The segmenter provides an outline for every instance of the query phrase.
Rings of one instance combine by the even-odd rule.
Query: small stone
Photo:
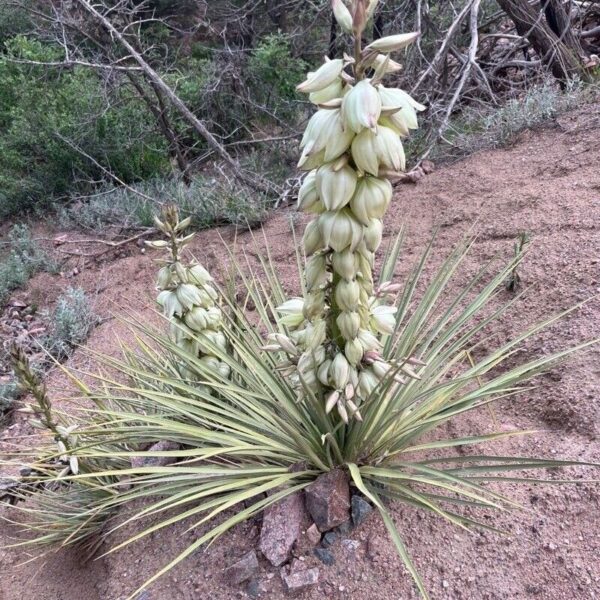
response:
[[[362,497],[357,495],[353,495],[351,501],[351,512],[353,524],[357,526],[361,524],[373,510],[372,506]]]
[[[258,570],[259,566],[257,557],[255,552],[252,550],[244,555],[243,557],[224,571],[224,579],[228,582],[234,584],[238,584],[253,577]]]
[[[329,549],[325,548],[316,548],[314,551],[315,556],[323,563],[328,566],[334,565],[335,561],[335,557]]]
[[[323,537],[322,541],[322,545],[325,547],[329,547],[333,545],[336,541],[338,536],[335,532],[331,531],[326,533]]]
[[[307,487],[305,492],[307,508],[319,530],[323,532],[328,531],[348,520],[348,515],[350,506],[349,495],[349,485],[347,476],[343,471],[336,469],[320,475],[314,482]]]
[[[306,531],[306,536],[309,542],[315,547],[321,540],[321,534],[319,531],[317,526],[313,523]]]
[[[281,577],[283,581],[286,592],[291,593],[299,592],[317,584],[319,579],[319,568],[313,568],[288,574],[284,568],[281,572]]]
[[[343,539],[341,543],[345,550],[349,552],[350,553],[355,554],[358,550],[360,547],[360,542],[356,540],[348,539]]]
[[[132,458],[131,462],[132,468],[149,467],[166,466],[176,461],[176,457],[170,456],[137,456]],[[181,447],[175,442],[167,440],[163,440],[155,443],[148,448],[147,451],[158,452],[178,450]]]
[[[341,535],[345,535],[349,534],[352,528],[351,523],[350,521],[347,521],[343,523],[337,528],[337,530]]]
[[[432,161],[428,160],[423,160],[421,163],[421,168],[425,174],[429,174],[433,172],[435,169],[435,165]]]
[[[449,587],[449,582],[447,580],[443,580],[442,585],[444,589],[445,587],[445,589]]]
[[[300,492],[295,492],[267,507],[264,512],[260,540],[260,549],[266,559],[275,566],[279,566],[288,560],[295,542],[300,537],[302,524],[306,517],[303,499]]]
[[[256,579],[252,579],[248,584],[246,591],[248,596],[251,598],[258,598],[260,595],[260,588],[259,581]]]

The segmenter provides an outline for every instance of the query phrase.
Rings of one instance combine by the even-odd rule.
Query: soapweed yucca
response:
[[[487,330],[519,301],[519,295],[502,303],[500,291],[521,254],[494,275],[489,264],[454,292],[453,281],[474,240],[468,239],[454,248],[428,283],[424,277],[433,242],[403,284],[392,281],[402,250],[402,234],[387,249],[377,282],[373,276],[375,255],[382,238],[382,219],[393,196],[388,178],[404,167],[401,137],[416,126],[416,111],[423,108],[402,91],[383,87],[381,79],[399,68],[388,55],[415,40],[415,34],[389,36],[361,49],[360,38],[376,2],[355,1],[350,9],[340,0],[334,0],[332,8],[341,26],[356,37],[355,56],[328,61],[299,86],[320,107],[306,129],[301,168],[310,169],[299,196],[300,208],[318,215],[307,227],[302,242],[308,259],[298,256],[303,297],[287,298],[265,242],[258,269],[229,247],[230,283],[220,288],[204,270],[195,285],[211,285],[216,293],[199,294],[188,288],[191,265],[182,264],[178,249],[159,276],[161,303],[171,330],[167,336],[131,317],[137,343],[120,359],[98,356],[105,369],[91,386],[71,374],[89,408],[77,426],[77,443],[51,450],[65,467],[76,456],[77,469],[38,468],[23,479],[33,492],[24,505],[31,516],[31,543],[82,541],[73,531],[81,524],[95,523],[107,541],[125,525],[137,527],[137,534],[109,549],[109,553],[178,523],[205,527],[197,539],[155,574],[144,587],[203,546],[280,499],[309,485],[317,476],[334,468],[344,469],[351,481],[377,508],[400,555],[424,597],[428,595],[384,499],[398,500],[434,513],[463,528],[492,527],[466,514],[471,509],[510,509],[515,503],[484,485],[508,472],[510,481],[520,480],[516,472],[570,465],[574,462],[517,457],[454,454],[453,447],[481,444],[527,432],[507,431],[447,439],[429,434],[449,420],[501,398],[516,398],[530,379],[589,343],[504,369],[526,340],[567,313],[547,319],[492,351],[476,351]],[[57,530],[48,509],[58,493],[69,494],[83,485],[97,492],[89,507],[75,502]],[[172,460],[170,464],[138,466],[130,460],[137,455]],[[159,441],[175,442],[179,450],[147,450],[148,444]],[[219,308],[219,319],[207,320],[205,313],[212,306]],[[175,216],[163,232],[178,234]],[[174,245],[188,242],[172,234]]]

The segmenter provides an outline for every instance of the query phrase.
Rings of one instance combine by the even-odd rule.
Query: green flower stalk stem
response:
[[[186,266],[181,261],[181,253],[193,238],[195,234],[183,235],[184,230],[191,224],[189,218],[180,221],[176,206],[170,205],[163,209],[160,219],[155,216],[155,223],[158,229],[165,234],[167,239],[147,242],[150,247],[168,250],[169,254],[158,274],[157,288],[160,292],[157,298],[158,304],[162,307],[164,315],[170,320],[170,335],[177,345],[189,353],[199,357],[199,362],[212,371],[218,372],[223,376],[228,378],[230,370],[228,366],[217,358],[203,342],[204,338],[225,351],[227,345],[225,336],[222,331],[223,317],[218,301],[218,292],[211,284],[214,280],[203,266],[195,262]],[[181,376],[192,380],[195,375],[186,368]]]
[[[290,327],[292,348],[286,349],[280,338],[273,347],[298,357],[296,377],[299,389],[305,386],[324,392],[327,413],[335,409],[346,424],[351,416],[361,421],[360,406],[384,378],[393,374],[399,384],[417,375],[411,367],[420,364],[410,358],[395,366],[381,356],[382,336],[395,332],[397,308],[389,303],[398,287],[388,282],[376,288],[373,279],[374,256],[382,241],[383,226],[382,221],[392,199],[390,178],[405,169],[405,157],[401,139],[418,126],[417,113],[425,108],[400,89],[384,87],[382,79],[402,67],[390,59],[389,53],[404,48],[418,37],[418,32],[383,37],[362,49],[361,34],[376,5],[376,1],[356,0],[350,10],[341,0],[333,0],[334,13],[341,27],[355,37],[355,55],[327,61],[298,86],[318,108],[308,124],[302,140],[299,167],[308,173],[299,192],[299,208],[316,216],[306,227],[303,240],[307,261],[305,270],[307,293],[304,299],[294,299],[279,307],[283,323]]]
[[[22,388],[33,396],[35,403],[28,405],[19,411],[34,415],[30,420],[30,424],[37,429],[45,429],[51,432],[60,454],[58,461],[61,469],[60,478],[71,473],[77,475],[80,470],[79,460],[73,453],[78,438],[74,433],[76,426],[66,427],[55,419],[52,409],[52,405],[45,385],[39,376],[32,368],[28,357],[22,348],[14,343],[9,350],[16,378]]]

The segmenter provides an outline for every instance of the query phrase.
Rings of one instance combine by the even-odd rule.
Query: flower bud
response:
[[[345,424],[348,424],[349,422],[348,414],[344,405],[341,401],[338,401],[336,406],[337,406],[338,413]]]
[[[309,74],[306,80],[297,86],[297,90],[304,93],[316,92],[322,90],[334,82],[340,75],[343,69],[344,65],[343,59],[336,59],[325,63],[314,72]]]
[[[381,219],[387,210],[392,197],[393,192],[391,183],[385,179],[367,176],[360,179],[357,186],[356,191],[350,202],[351,209],[360,222],[364,225],[369,225],[370,219],[376,218]]]
[[[303,237],[303,243],[306,255],[310,255],[324,246],[320,225],[321,219],[323,216],[317,220],[311,221],[306,227]],[[329,214],[328,212],[323,214]]]
[[[358,313],[353,311],[343,311],[337,316],[336,323],[344,340],[349,340],[353,339],[358,335],[358,331],[360,327],[360,318]],[[362,350],[361,352],[361,358],[362,356]]]
[[[277,332],[274,336],[275,341],[280,345],[283,351],[291,355],[297,355],[298,351],[296,347],[288,337]]]
[[[345,208],[339,211],[323,213],[318,220],[320,230],[324,244],[330,247],[337,252],[341,252],[350,246],[351,251],[362,240],[363,234],[363,229],[352,213]]]
[[[374,41],[365,48],[367,50],[375,50],[379,52],[387,53],[399,50],[411,44],[420,36],[420,32],[412,32],[410,33],[393,35],[384,37]]]
[[[328,281],[329,275],[327,271],[325,254],[317,254],[308,259],[306,265],[305,272],[307,288],[310,291],[324,284]]]
[[[378,175],[380,167],[385,167],[397,171],[404,170],[405,166],[405,156],[403,147],[398,134],[388,127],[380,125],[377,129],[377,134],[373,133],[371,130],[365,129],[355,137],[351,147],[353,158],[357,167],[362,171],[374,175]]]
[[[317,154],[324,150],[324,160],[328,162],[337,158],[348,149],[354,136],[352,132],[344,127],[340,109],[334,110],[318,110],[311,118],[305,131],[300,147],[304,150],[297,166],[302,167],[311,155]],[[380,102],[379,94],[375,91]]]
[[[331,359],[327,359],[320,365],[317,372],[317,376],[320,382],[325,386],[329,386],[329,370],[332,363]]]
[[[387,116],[392,125],[396,127],[406,135],[410,129],[418,129],[417,111],[423,111],[426,107],[416,101],[407,93],[401,89],[391,88],[387,88],[379,85],[378,90],[384,109],[395,108],[400,109],[393,112]]]
[[[222,379],[227,379],[229,376],[231,372],[230,366],[220,360],[217,372]]]
[[[207,323],[208,327],[215,329],[221,325],[222,318],[222,314],[220,309],[214,306],[207,309],[206,313],[207,317]]]
[[[208,317],[206,309],[196,306],[186,313],[184,320],[187,326],[191,329],[196,332],[201,332],[208,327]]]
[[[193,284],[179,284],[176,291],[177,297],[182,306],[187,310],[191,309],[194,305],[198,305],[202,304],[202,298],[200,294],[200,290]]]
[[[372,66],[378,73],[379,69],[383,69],[383,73],[380,75],[392,74],[401,71],[403,67],[401,64],[389,58],[391,57],[382,54],[378,54],[373,61]]]
[[[305,161],[298,167],[305,171],[310,171],[319,167],[326,162],[324,158],[325,154],[325,150],[320,151],[320,152],[308,155]]]
[[[341,277],[348,280],[354,279],[356,275],[358,266],[358,258],[356,254],[349,249],[347,249],[342,252],[334,252],[332,255],[332,265],[335,272]]]
[[[170,291],[163,291],[158,295],[157,300],[158,304],[163,307],[163,313],[168,318],[172,318],[176,314],[181,316],[183,312],[183,307],[177,296],[176,292]]]
[[[206,269],[200,264],[197,264],[187,269],[187,278],[189,283],[202,286],[206,285],[214,280]]]
[[[379,350],[381,347],[381,345],[377,338],[369,331],[365,329],[360,329],[357,337],[361,343],[366,353],[370,351]]]
[[[367,399],[379,383],[379,378],[373,373],[371,369],[363,369],[360,374],[359,377],[358,389],[357,390],[359,396],[364,399]]]
[[[383,379],[387,375],[391,368],[391,364],[381,361],[377,361],[373,363],[372,368],[373,372],[379,379]]]
[[[303,312],[304,316],[308,321],[320,316],[324,312],[325,306],[325,293],[322,291],[318,291],[309,293],[306,299]]]
[[[326,323],[323,319],[318,319],[307,325],[306,332],[305,344],[308,349],[314,350],[320,346],[325,342],[327,330]]]
[[[353,19],[351,13],[345,5],[342,0],[332,0],[332,6],[334,15],[337,22],[341,29],[346,33],[352,34],[353,24]]]
[[[372,327],[381,334],[391,334],[395,331],[396,321],[395,315],[397,311],[397,308],[393,306],[380,305],[375,307],[371,311],[371,317],[370,322]]]
[[[340,352],[338,352],[332,362],[330,369],[331,378],[336,389],[341,390],[345,387],[348,382],[350,366],[345,356]]]
[[[351,281],[341,280],[336,287],[335,292],[335,299],[338,306],[342,311],[355,311],[358,307],[360,296],[360,285],[354,280]]]
[[[355,191],[357,183],[357,175],[354,169],[347,165],[336,171],[333,170],[331,162],[319,168],[316,177],[316,188],[319,196],[328,211],[334,211],[339,209],[348,204]]]
[[[293,298],[276,308],[276,311],[283,316],[279,318],[279,322],[284,325],[295,327],[299,326],[304,320],[303,312],[304,304],[304,298]]]
[[[329,414],[337,404],[340,397],[340,392],[336,390],[337,391],[334,391],[328,396],[325,409],[327,414]]]
[[[342,118],[347,129],[358,133],[365,128],[374,130],[381,113],[381,98],[377,90],[371,85],[370,80],[365,79],[359,82],[344,96],[342,106]]]
[[[347,359],[350,364],[355,367],[361,362],[364,352],[361,342],[355,337],[353,340],[347,341],[344,348],[344,352]]]
[[[341,79],[337,78],[333,83],[319,91],[311,93],[309,97],[310,102],[317,105],[325,103],[342,97],[344,92],[344,85]]]
[[[157,287],[164,290],[170,286],[173,280],[171,270],[168,266],[165,266],[160,269],[158,273],[157,282]]]
[[[316,170],[313,170],[305,177],[298,194],[298,208],[307,212],[309,212],[319,200],[319,199],[316,187]]]
[[[382,221],[378,219],[372,219],[367,227],[365,227],[364,234],[364,239],[366,246],[369,251],[374,252],[378,249],[382,241],[383,227]]]

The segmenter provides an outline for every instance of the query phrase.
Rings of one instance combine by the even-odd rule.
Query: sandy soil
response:
[[[399,270],[399,279],[422,250],[435,228],[439,228],[436,256],[428,270],[432,272],[450,247],[474,226],[480,237],[465,265],[465,277],[495,255],[508,258],[520,230],[532,236],[531,251],[519,273],[529,292],[518,302],[516,311],[502,320],[495,329],[499,340],[547,315],[600,293],[600,105],[592,105],[540,132],[525,132],[511,149],[482,152],[452,166],[441,168],[416,186],[400,186],[386,223],[389,236],[405,224],[408,228],[406,249]],[[600,486],[583,482],[571,486],[503,485],[503,491],[522,503],[527,510],[495,517],[494,524],[511,534],[505,537],[486,533],[467,534],[433,517],[402,506],[393,507],[394,517],[410,548],[433,599],[524,599],[563,600],[600,598]],[[532,438],[516,438],[490,446],[490,453],[560,457],[600,462],[598,439],[600,404],[600,354],[596,349],[540,379],[538,388],[496,408],[502,426],[543,429]],[[0,549],[0,600],[118,600],[137,587],[198,533],[179,527],[103,559],[82,565],[76,552],[61,552],[22,567],[26,554]],[[327,568],[311,556],[304,561],[321,569],[320,584],[300,597],[306,599],[409,600],[417,597],[410,579],[377,517],[372,517],[347,537],[360,543],[354,553],[339,541],[333,549],[337,564]],[[141,312],[151,320],[153,259],[133,245],[118,257],[83,270],[70,281],[42,274],[34,279],[25,294],[48,305],[68,283],[98,292],[98,310],[105,316],[125,308]],[[258,524],[252,521],[230,533],[206,551],[199,552],[154,585],[145,595],[145,600],[220,600],[249,597],[243,587],[232,587],[221,581],[221,570],[257,544]],[[538,355],[600,335],[600,302],[594,300],[527,346],[526,355]],[[289,219],[300,226],[305,220],[290,209],[277,212],[264,227],[279,269],[291,288],[295,279]],[[226,259],[218,236],[233,240],[232,228],[198,234],[194,249],[205,265],[217,274]],[[114,354],[116,337],[128,339],[127,329],[114,318],[100,326],[88,341],[91,348]],[[261,561],[260,598],[285,598],[277,571]],[[483,411],[456,422],[447,433],[492,431],[489,412]],[[6,442],[28,432],[28,425],[19,420],[1,436]],[[89,359],[79,352],[71,360],[71,367],[88,368]],[[59,373],[49,375],[50,388],[57,391],[63,383]],[[2,525],[0,546],[15,532],[9,526]],[[249,235],[241,235],[237,240],[253,252]]]

